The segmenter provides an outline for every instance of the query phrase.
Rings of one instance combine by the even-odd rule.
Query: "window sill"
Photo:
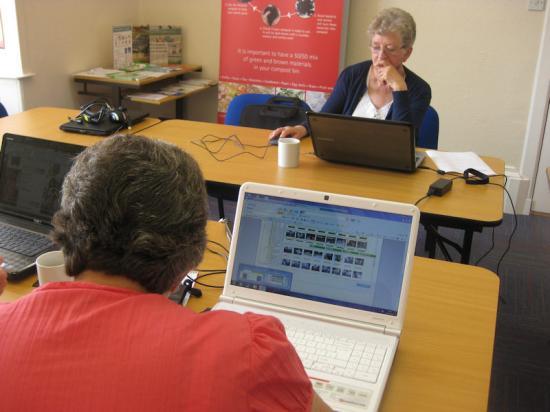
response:
[[[26,73],[15,75],[17,74],[4,74],[0,72],[0,80],[20,80],[28,78],[33,77],[37,74],[34,73]]]

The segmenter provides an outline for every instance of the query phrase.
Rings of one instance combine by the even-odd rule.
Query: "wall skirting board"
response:
[[[528,215],[530,214],[532,199],[528,198],[529,187],[530,179],[520,174],[518,168],[514,166],[506,166],[505,173],[508,178],[506,187],[509,192],[514,203],[514,206],[517,214]],[[505,213],[513,214],[513,212],[507,194],[503,193],[505,203],[504,209]]]

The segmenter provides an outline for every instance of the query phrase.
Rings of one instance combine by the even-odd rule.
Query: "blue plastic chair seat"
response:
[[[417,145],[419,147],[437,150],[438,146],[439,122],[439,117],[437,111],[433,107],[429,106],[427,111],[424,117],[422,124],[420,128],[418,140]]]
[[[5,108],[1,102],[0,104],[0,118],[7,116],[8,114]]]
[[[277,95],[271,94],[252,94],[242,94],[234,97],[231,101],[228,107],[225,119],[224,124],[229,125],[233,125],[237,126],[241,125],[240,120],[242,111],[249,105],[259,105],[266,104],[268,100],[276,96]],[[301,105],[304,110],[311,110],[309,106],[304,102],[302,100]]]

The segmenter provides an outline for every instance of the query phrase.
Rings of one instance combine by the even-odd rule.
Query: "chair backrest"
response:
[[[419,136],[417,144],[418,147],[426,148],[431,149],[437,149],[438,147],[439,121],[439,117],[435,109],[430,105],[425,115],[419,132]]]
[[[307,103],[299,99],[294,99],[283,96],[271,94],[241,94],[233,98],[228,107],[224,123],[227,125],[235,125],[255,127],[269,127],[265,125],[260,126],[254,124],[257,123],[250,118],[251,114],[249,111],[245,116],[252,124],[246,124],[241,122],[243,116],[243,112],[247,106],[254,105],[266,105],[270,99],[275,98],[273,102],[269,102],[269,104],[280,105],[280,107],[296,107],[296,102],[303,112],[311,110],[311,109]],[[285,116],[282,116],[280,120],[286,125],[285,120]],[[301,114],[304,118],[305,121],[305,115]],[[272,123],[268,121],[267,124]],[[287,118],[286,120],[291,120]]]
[[[7,116],[8,114],[5,108],[1,102],[0,104],[0,118]]]
[[[228,107],[225,119],[224,124],[229,125],[240,125],[240,120],[241,114],[244,108],[249,105],[254,104],[264,104],[271,98],[275,96],[272,94],[242,94],[234,97],[231,101]]]

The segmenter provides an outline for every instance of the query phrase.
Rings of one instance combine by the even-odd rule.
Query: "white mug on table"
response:
[[[291,168],[298,167],[299,163],[300,147],[300,140],[295,138],[278,138],[278,166],[285,168]]]
[[[63,251],[50,251],[38,256],[36,260],[36,264],[39,286],[49,282],[74,281],[74,277],[69,277],[66,273]]]

